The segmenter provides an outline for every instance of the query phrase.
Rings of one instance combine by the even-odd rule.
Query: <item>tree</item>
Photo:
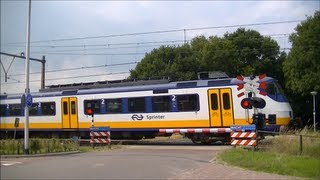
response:
[[[283,64],[284,73],[286,81],[286,87],[292,91],[304,95],[308,95],[312,90],[320,91],[320,11],[317,11],[313,17],[309,17],[295,28],[296,33],[291,34],[290,38],[290,42],[292,42],[292,46],[291,50]]]
[[[280,55],[279,46],[275,40],[273,40],[269,37],[265,37],[261,35],[258,31],[252,30],[245,30],[244,28],[240,28],[232,34],[227,33],[224,35],[225,39],[229,40],[233,43],[237,50],[237,54],[236,58],[239,71],[238,73],[245,75],[256,75],[266,73],[270,76],[275,77],[281,77],[282,71],[275,71],[275,69],[279,69],[282,65],[281,58],[284,55]]]
[[[292,43],[292,47],[290,52],[287,57],[283,63],[283,67],[284,75],[286,83],[286,88],[288,92],[289,96],[289,100],[292,106],[296,116],[300,117],[307,123],[311,124],[312,116],[312,98],[310,94],[311,91],[315,90],[319,92],[320,90],[320,21],[320,11],[316,11],[313,17],[309,17],[295,28],[296,32],[290,35],[290,42]],[[319,118],[320,108],[317,108],[318,120]]]
[[[137,65],[135,69],[131,71],[130,78],[143,78],[168,76],[173,80],[186,80],[197,79],[197,72],[208,71],[225,71],[230,77],[234,77],[239,74],[246,75],[256,75],[264,73],[273,77],[283,77],[281,67],[285,54],[280,53],[278,43],[269,37],[262,36],[259,32],[252,30],[247,30],[243,28],[239,28],[236,32],[230,33],[226,33],[223,37],[211,36],[208,38],[201,36],[193,38],[190,44],[185,44],[181,46],[163,46],[148,53],[146,55]]]

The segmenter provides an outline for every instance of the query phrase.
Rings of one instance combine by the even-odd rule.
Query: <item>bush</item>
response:
[[[32,139],[34,138],[30,139],[29,140],[29,153],[32,154],[43,153],[62,152],[79,150],[79,143],[69,139],[65,140],[57,139],[42,139],[38,138]],[[24,141],[22,140],[0,140],[0,155],[6,155],[23,154],[24,152]]]

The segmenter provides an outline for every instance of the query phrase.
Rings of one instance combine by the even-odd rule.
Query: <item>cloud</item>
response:
[[[119,1],[33,1],[32,6],[32,14],[31,41],[40,40],[98,36],[117,34],[177,29],[230,25],[302,19],[306,19],[306,15],[312,15],[319,7],[319,1],[202,1],[198,2],[194,1]],[[44,52],[43,54],[31,54],[32,57],[38,58],[45,54],[47,61],[46,69],[48,70],[78,67],[139,61],[144,55],[129,55],[81,56],[74,56],[68,55],[68,49],[77,49],[79,53],[112,53],[116,54],[138,52],[150,52],[154,47],[144,48],[136,47],[125,49],[120,49],[93,51],[89,51],[87,47],[76,47],[54,48],[49,46],[65,46],[116,43],[179,40],[184,40],[184,31],[171,33],[153,34],[134,36],[129,36],[71,41],[36,43],[32,44],[31,52],[37,51]],[[26,2],[1,1],[1,44],[11,42],[20,42],[25,40]],[[104,74],[128,71],[134,67],[134,65],[119,66],[52,73],[47,73],[46,78],[50,79],[62,77],[81,76],[96,74]],[[246,27],[257,30],[262,34],[281,34],[292,33],[297,23]],[[56,84],[108,80],[125,78],[129,74],[113,74],[102,76],[94,76],[86,78],[82,78],[48,81],[47,84]],[[201,35],[209,36],[214,35],[222,36],[226,32],[234,32],[238,27],[191,31],[186,32],[187,39],[191,39],[196,36]],[[3,72],[1,72],[1,92],[24,92],[24,83],[16,84],[4,84]],[[12,53],[18,53],[26,51],[23,43],[20,47],[1,46],[1,51]],[[24,73],[24,63],[16,61],[12,67],[11,74]],[[39,82],[31,83],[32,90],[36,91],[41,87]],[[46,52],[64,50],[65,55],[53,55]],[[39,64],[31,63],[31,72],[39,71]],[[277,40],[281,46],[288,46],[283,38]],[[39,80],[40,75],[31,75],[31,80]],[[23,82],[24,76],[14,77]],[[47,46],[39,49],[39,45]],[[10,79],[11,83],[16,81]]]

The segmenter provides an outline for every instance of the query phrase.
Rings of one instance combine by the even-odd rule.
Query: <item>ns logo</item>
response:
[[[141,120],[145,117],[144,116],[140,114],[141,115],[135,114],[133,116],[132,114],[132,118],[131,116],[132,120]]]

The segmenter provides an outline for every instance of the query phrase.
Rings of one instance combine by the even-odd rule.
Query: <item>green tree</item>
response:
[[[239,74],[246,75],[256,75],[265,73],[269,76],[276,77],[283,77],[281,65],[286,54],[280,53],[278,43],[269,37],[262,36],[259,32],[252,30],[246,30],[243,28],[239,28],[238,30],[232,33],[226,33],[223,37],[211,36],[207,38],[203,36],[199,36],[192,39],[190,44],[186,44],[181,46],[163,46],[148,53],[146,55],[137,65],[135,69],[131,70],[130,78],[143,78],[168,76],[173,80],[188,80],[197,78],[197,73],[203,71],[225,71],[229,76],[234,77]]]
[[[316,11],[313,17],[309,17],[295,28],[296,32],[292,34],[289,38],[292,44],[291,50],[287,57],[283,63],[283,67],[284,75],[286,83],[286,88],[289,100],[292,106],[294,112],[296,117],[301,117],[305,123],[311,124],[312,120],[312,98],[310,92],[314,90],[320,91],[320,22],[320,11]],[[319,120],[320,108],[317,109],[318,118]]]
[[[238,73],[245,75],[257,75],[265,73],[269,76],[276,77],[281,77],[283,72],[278,70],[281,69],[283,57],[284,54],[280,53],[279,46],[275,40],[273,40],[269,37],[265,37],[261,35],[258,31],[252,30],[245,30],[244,28],[240,28],[232,34],[227,33],[223,36],[228,40],[229,40],[233,43],[237,50],[237,54],[236,58],[239,71]]]
[[[320,27],[320,11],[317,11],[313,17],[309,17],[295,28],[296,32],[290,36],[290,41],[292,42],[292,46],[291,50],[283,64],[284,73],[286,81],[286,87],[294,92],[304,95],[309,95],[310,92],[314,90],[320,91]]]

